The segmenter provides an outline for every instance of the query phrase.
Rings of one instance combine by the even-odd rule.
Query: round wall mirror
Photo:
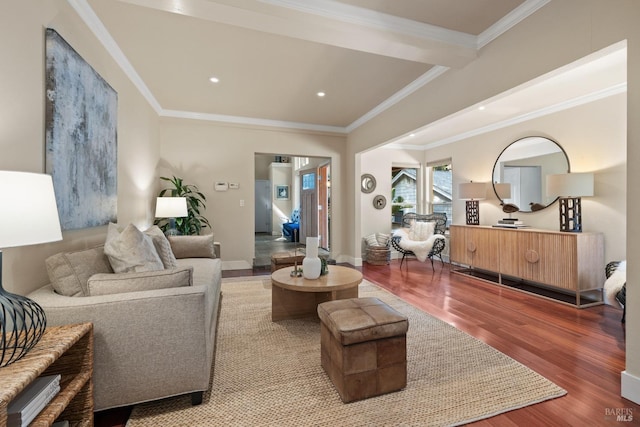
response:
[[[569,160],[565,152],[557,142],[545,137],[532,136],[516,140],[504,149],[495,162],[492,175],[494,191],[503,204],[514,205],[521,212],[530,212],[543,209],[550,205],[556,200],[556,196],[547,196],[546,191],[546,176],[552,174],[561,174],[570,172]],[[495,184],[509,184],[508,186]]]
[[[361,177],[361,191],[364,193],[370,193],[374,191],[376,187],[376,181],[373,175],[369,174],[363,174]]]

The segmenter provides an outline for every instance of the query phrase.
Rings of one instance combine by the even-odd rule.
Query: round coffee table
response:
[[[317,308],[318,304],[328,301],[358,297],[358,286],[362,280],[362,273],[352,268],[330,265],[328,269],[329,273],[317,279],[311,280],[300,277],[291,277],[292,268],[283,268],[272,273],[271,277],[272,285],[272,321],[317,316]]]

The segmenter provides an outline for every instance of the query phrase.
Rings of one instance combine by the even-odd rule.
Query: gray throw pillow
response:
[[[92,275],[100,273],[113,273],[109,260],[104,253],[103,246],[98,247],[71,252],[59,253],[55,255],[48,257],[45,262],[51,284],[55,292],[61,295],[68,296],[88,296],[87,281]]]
[[[131,223],[120,233],[116,225],[110,222],[108,229],[104,250],[115,273],[138,272],[163,270],[164,266],[154,246],[151,238],[140,231]]]
[[[214,236],[210,234],[208,235],[188,235],[168,236],[168,239],[171,245],[172,251],[177,259],[188,258],[216,258],[214,243]]]
[[[96,274],[90,277],[88,281],[88,288],[89,296],[96,296],[139,291],[145,291],[188,286],[192,286],[193,282],[193,267],[183,267],[181,268],[157,271],[107,274]]]
[[[143,233],[150,236],[158,254],[163,264],[165,269],[169,269],[177,267],[176,257],[175,257],[170,244],[165,235],[162,231],[157,225],[153,225]]]

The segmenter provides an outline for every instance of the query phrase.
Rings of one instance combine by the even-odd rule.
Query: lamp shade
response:
[[[486,189],[487,187],[485,183],[480,183],[471,182],[467,183],[459,183],[459,199],[464,200],[482,200],[486,198]]]
[[[594,178],[593,173],[569,173],[567,174],[556,174],[548,175],[546,181],[546,191],[549,196],[572,197],[594,196]]]
[[[511,184],[509,183],[494,183],[494,187],[497,195],[501,200],[510,199],[511,197]]]
[[[0,249],[61,240],[62,238],[52,179],[50,175],[8,171],[0,171],[0,198],[2,198],[2,207],[0,211]],[[37,344],[46,329],[46,316],[43,308],[29,298],[8,292],[4,289],[2,281],[2,251],[0,250],[0,367],[6,366],[20,359]]]
[[[57,241],[62,239],[60,224],[52,179],[50,175],[23,172],[5,171],[0,171],[0,197],[3,203],[0,212],[0,249],[5,248]]]
[[[172,218],[187,217],[188,215],[186,199],[185,197],[158,197],[157,200],[156,207],[155,216],[159,218]]]

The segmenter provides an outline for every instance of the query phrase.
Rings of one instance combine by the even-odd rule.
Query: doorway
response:
[[[330,245],[330,225],[331,209],[330,205],[331,189],[331,158],[300,157],[266,153],[256,153],[254,166],[256,187],[255,202],[255,222],[253,267],[258,269],[270,267],[270,258],[272,253],[294,250],[296,245],[288,236],[283,236],[282,224],[291,221],[294,211],[300,212],[305,211],[310,215],[310,219],[303,219],[298,223],[303,230],[298,233],[300,248],[305,244],[304,236],[316,236],[320,237],[321,254],[327,256]],[[270,217],[271,231],[263,231],[264,220],[259,218],[267,209],[264,201],[258,195],[258,185],[259,181],[266,181],[264,192],[271,201]],[[302,189],[303,177],[313,171],[313,185],[315,189],[315,201]],[[288,186],[287,198],[276,198],[276,188]],[[265,187],[269,188],[268,195]]]

